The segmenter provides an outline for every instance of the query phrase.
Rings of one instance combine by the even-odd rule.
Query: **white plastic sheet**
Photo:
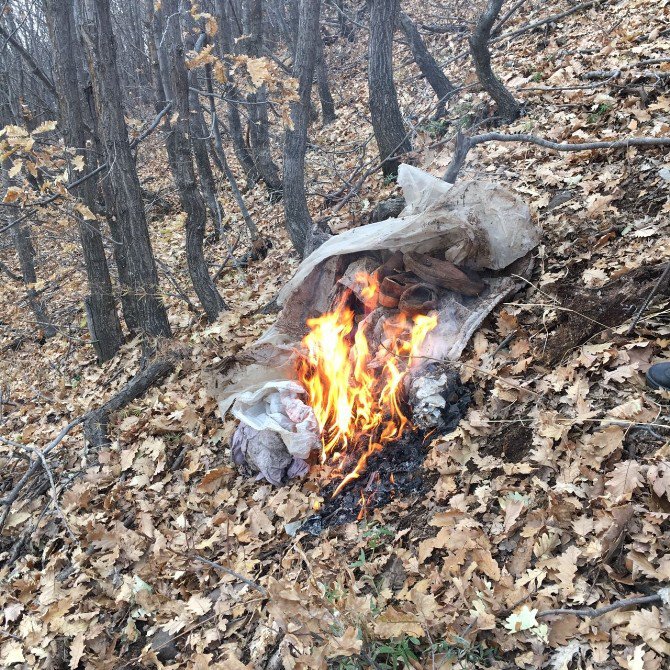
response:
[[[269,430],[278,433],[290,454],[295,457],[304,459],[308,457],[311,450],[319,448],[318,426],[312,409],[298,397],[304,395],[305,391],[301,385],[296,382],[287,380],[282,382],[268,382],[257,390],[240,393],[235,400],[231,412],[236,418],[257,431]]]

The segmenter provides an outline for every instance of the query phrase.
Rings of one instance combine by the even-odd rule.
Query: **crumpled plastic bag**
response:
[[[319,428],[313,410],[297,396],[306,394],[303,387],[296,382],[287,380],[282,382],[270,382],[253,391],[241,393],[237,396],[231,410],[232,415],[257,431],[269,430],[279,435],[288,452],[291,456],[304,459],[308,457],[311,450],[320,448]]]
[[[307,474],[309,467],[305,460],[291,456],[279,434],[269,429],[259,431],[241,421],[233,436],[231,443],[231,456],[233,463],[249,474],[257,474],[257,479],[264,479],[274,485],[279,486],[287,479],[303,476]]]
[[[415,167],[403,164],[399,166],[398,180],[406,199],[406,206],[399,217],[351,229],[330,238],[302,262],[293,277],[278,294],[277,303],[283,306],[317,266],[329,258],[338,255],[377,250],[429,253],[437,249],[448,251],[448,259],[458,263],[465,262],[473,269],[501,270],[537,246],[540,239],[539,230],[532,222],[528,206],[519,198],[499,184],[483,181],[465,181],[452,185]]]

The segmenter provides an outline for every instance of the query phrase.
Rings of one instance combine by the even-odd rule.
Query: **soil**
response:
[[[485,455],[500,457],[504,458],[508,462],[517,463],[522,461],[527,458],[532,448],[532,438],[533,434],[531,428],[521,423],[508,424],[498,433],[492,436],[488,441],[484,451]]]
[[[665,268],[665,264],[660,263],[655,265],[638,268],[600,287],[592,289],[576,289],[576,273],[573,267],[567,277],[553,286],[553,292],[562,307],[558,312],[558,325],[555,332],[547,344],[543,358],[550,365],[558,365],[568,352],[587,341],[597,333],[610,328],[618,327],[631,317],[651,290]],[[668,295],[668,286],[660,288],[659,294]]]

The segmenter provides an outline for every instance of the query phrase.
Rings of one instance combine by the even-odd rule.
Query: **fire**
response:
[[[321,431],[322,443],[321,462],[335,465],[337,473],[342,477],[334,496],[351,480],[359,477],[371,455],[382,449],[384,444],[399,438],[410,422],[401,409],[402,382],[426,336],[438,324],[436,315],[418,315],[412,318],[403,314],[387,319],[383,326],[383,341],[374,355],[371,351],[370,338],[365,322],[360,323],[355,331],[355,314],[346,304],[345,296],[333,311],[308,321],[309,332],[302,341],[305,352],[298,365],[298,376],[306,391]],[[361,294],[367,306],[372,302],[378,287],[374,278],[368,276]]]

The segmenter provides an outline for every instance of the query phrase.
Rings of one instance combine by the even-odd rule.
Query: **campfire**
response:
[[[381,450],[386,443],[400,438],[410,422],[402,408],[403,381],[427,334],[437,325],[437,315],[409,314],[399,312],[383,322],[382,329],[383,335],[376,352],[371,351],[371,321],[365,318],[356,322],[356,313],[347,305],[350,293],[341,297],[336,308],[320,317],[308,320],[309,331],[302,343],[307,353],[299,359],[298,370],[299,379],[305,388],[320,429],[322,442],[321,462],[333,465],[342,479],[335,491],[335,496],[351,481],[360,476],[370,455]],[[355,278],[363,287],[360,293],[367,307],[365,316],[371,315],[370,306],[378,302],[379,286],[375,276],[361,273]]]
[[[247,349],[224,361],[210,382],[222,416],[230,413],[239,422],[230,441],[230,459],[242,472],[280,487],[292,478],[306,475],[310,468],[322,484],[323,504],[300,528],[315,535],[327,527],[354,520],[398,497],[421,497],[432,476],[421,468],[426,454],[426,440],[452,432],[466,412],[470,397],[453,362],[458,360],[470,338],[493,308],[519,287],[518,277],[528,276],[539,235],[525,204],[500,186],[483,181],[451,185],[408,165],[400,166],[399,178],[407,203],[399,217],[353,229],[329,239],[305,259],[275,299],[281,310],[272,326]]]
[[[415,430],[407,400],[406,380],[416,365],[426,363],[421,348],[428,334],[436,328],[438,321],[437,305],[440,297],[447,290],[473,295],[483,292],[487,285],[473,274],[469,276],[450,262],[424,254],[404,254],[397,252],[371,272],[361,271],[361,267],[379,265],[371,256],[360,258],[349,265],[339,281],[332,297],[333,309],[307,321],[308,332],[302,341],[296,366],[298,379],[305,390],[319,427],[321,439],[321,463],[332,466],[332,477],[337,483],[331,494],[333,499],[349,484],[362,476],[372,455],[383,452],[388,445],[398,445],[407,431],[413,434],[414,441],[421,441],[420,431]],[[358,494],[358,504],[362,514],[368,505],[371,491],[378,485],[378,468],[372,471]],[[391,469],[387,477],[393,485],[395,478]]]

